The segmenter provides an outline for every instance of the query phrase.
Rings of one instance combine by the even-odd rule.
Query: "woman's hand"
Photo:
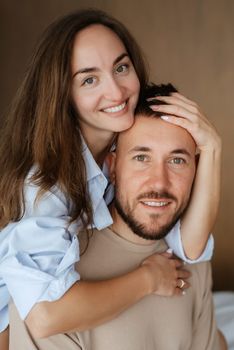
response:
[[[5,331],[1,332],[0,333],[0,349],[3,350],[8,350],[9,348],[9,329],[8,327]]]
[[[164,102],[168,104],[164,105],[152,105],[150,106],[152,110],[157,111],[163,113],[162,119],[169,122],[182,127],[186,129],[191,135],[194,139],[198,149],[201,152],[207,150],[217,150],[221,149],[221,140],[215,128],[209,121],[202,112],[197,104],[179,93],[173,93],[169,96],[157,96],[156,99]]]
[[[143,261],[142,266],[147,269],[147,276],[150,288],[149,289],[149,294],[153,293],[157,295],[164,296],[168,296],[179,295],[184,294],[184,290],[188,288],[190,285],[187,280],[191,276],[190,272],[184,269],[184,263],[180,260],[172,256],[172,254],[166,252],[161,254],[155,254],[149,257]]]
[[[191,135],[196,143],[199,156],[199,161],[197,165],[196,177],[194,181],[192,194],[190,200],[189,205],[184,215],[181,220],[181,237],[184,250],[187,257],[192,260],[198,259],[204,251],[211,231],[213,227],[217,214],[220,197],[221,158],[221,151],[222,147],[221,140],[215,128],[208,120],[201,111],[197,104],[178,93],[173,93],[169,96],[157,96],[156,99],[165,103],[160,105],[152,105],[151,109],[163,114],[161,118],[166,121],[186,129]]]

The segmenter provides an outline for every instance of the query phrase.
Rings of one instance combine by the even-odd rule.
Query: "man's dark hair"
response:
[[[157,96],[169,96],[174,92],[178,92],[177,90],[171,83],[158,85],[151,83],[150,84],[146,86],[144,90],[142,92],[137,105],[135,112],[135,116],[139,115],[150,116],[157,116],[161,117],[162,113],[157,111],[153,111],[150,107],[152,105],[159,105],[166,104],[165,102],[158,100],[157,101]]]

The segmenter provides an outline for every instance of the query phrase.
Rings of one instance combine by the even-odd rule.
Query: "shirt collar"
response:
[[[82,152],[83,158],[85,162],[86,170],[87,181],[89,181],[94,178],[98,176],[102,176],[104,177],[102,170],[100,168],[93,157],[93,156],[86,143],[82,135],[81,134],[82,142]]]

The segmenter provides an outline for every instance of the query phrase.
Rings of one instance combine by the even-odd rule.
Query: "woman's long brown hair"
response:
[[[71,79],[71,57],[75,35],[81,30],[92,24],[101,24],[110,28],[119,36],[126,48],[136,70],[141,86],[145,86],[147,78],[144,62],[140,49],[133,38],[124,26],[118,21],[100,10],[92,9],[86,9],[68,15],[54,22],[45,32],[32,58],[24,79],[12,104],[11,110],[5,117],[1,132],[0,145],[0,229],[12,221],[17,221],[21,219],[25,211],[24,190],[24,183],[30,169],[35,165],[35,172],[30,180],[40,187],[39,196],[49,190],[55,185],[59,187],[72,204],[70,211],[71,222],[80,217],[85,227],[92,222],[92,207],[87,186],[85,163],[82,154],[82,143],[79,126],[79,117],[73,107],[70,99]]]

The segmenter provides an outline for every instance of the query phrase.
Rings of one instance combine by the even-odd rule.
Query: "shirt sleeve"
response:
[[[3,281],[3,280],[0,279],[0,332],[4,331],[7,327],[9,323],[8,309],[8,305],[10,298],[10,296],[7,288]]]
[[[211,258],[213,254],[214,244],[214,240],[212,235],[211,234],[209,238],[205,248],[203,252],[198,259],[192,260],[188,259],[185,254],[182,243],[181,236],[180,225],[180,221],[178,221],[174,227],[172,229],[167,235],[165,239],[168,245],[173,251],[173,253],[187,263],[191,264],[200,262],[209,261]]]
[[[34,304],[43,301],[53,301],[58,299],[79,279],[79,275],[75,270],[75,262],[79,261],[79,246],[76,234],[78,229],[78,223],[69,225],[68,202],[57,188],[47,193],[35,203],[34,203],[38,190],[36,186],[30,185],[25,186],[25,213],[22,219],[18,222],[10,223],[0,234],[1,239],[0,254],[0,293],[5,296],[0,303],[1,324],[0,330],[5,328],[8,321],[8,316],[7,305],[9,300],[6,294],[11,296],[17,308],[22,319],[25,319]]]

